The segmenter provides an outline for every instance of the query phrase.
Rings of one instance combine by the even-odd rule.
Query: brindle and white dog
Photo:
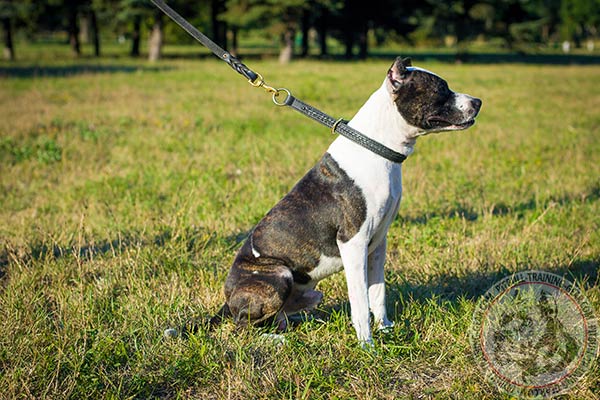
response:
[[[397,214],[402,194],[401,165],[391,162],[343,137],[338,137],[320,160],[295,186],[256,226],[238,252],[225,283],[226,303],[212,322],[218,322],[222,317],[231,316],[238,326],[275,320],[280,329],[285,329],[289,315],[314,308],[322,300],[322,294],[314,289],[320,280],[343,269],[346,276],[353,325],[362,344],[372,344],[369,311],[373,314],[376,328],[386,328],[392,325],[386,314],[385,301],[384,265],[386,250],[386,232]],[[412,67],[409,59],[397,58],[389,70],[382,85],[368,100],[349,123],[351,127],[394,150],[408,156],[412,153],[417,138],[433,132],[463,130],[473,125],[482,103],[480,99],[451,91],[442,78],[426,70]]]

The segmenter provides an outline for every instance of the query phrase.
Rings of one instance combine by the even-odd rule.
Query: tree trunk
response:
[[[319,43],[320,53],[321,57],[328,56],[327,39],[327,34],[328,12],[326,9],[323,9],[320,17],[317,24],[318,37]]]
[[[359,39],[358,37],[359,43],[359,59],[366,59],[368,55],[368,27],[366,24],[364,25],[359,33]]]
[[[302,14],[301,27],[302,38],[301,49],[301,57],[304,57],[308,56],[309,50],[309,37],[310,21],[310,17],[309,10],[304,9]]]
[[[294,39],[295,33],[295,29],[288,27],[282,37],[283,45],[279,57],[279,62],[282,64],[286,64],[290,62],[292,58],[293,54]]]
[[[99,32],[96,15],[95,11],[93,9],[89,11],[89,15],[90,29],[93,43],[94,47],[94,55],[99,58],[101,54]]]
[[[238,33],[239,29],[236,27],[232,27],[230,33],[231,31],[231,43],[232,43],[230,51],[231,54],[237,57],[239,55],[238,40]]]
[[[90,31],[89,20],[89,16],[84,14],[79,19],[79,40],[81,44],[88,44],[90,40],[90,34],[89,36]]]
[[[459,64],[467,61],[469,56],[467,43],[466,41],[470,32],[472,21],[468,14],[475,3],[475,0],[463,0],[462,5],[462,12],[457,15],[455,23],[455,27],[457,51],[455,58],[455,62]],[[508,43],[509,47],[512,47],[512,43]]]
[[[135,15],[133,22],[132,41],[132,45],[130,55],[133,57],[138,57],[140,54],[140,49],[141,27],[141,15]]]
[[[215,42],[220,46],[225,49],[227,48],[227,24],[219,20],[219,15],[226,10],[225,1],[221,0],[211,0],[211,15],[212,37]]]
[[[163,43],[163,13],[158,9],[155,15],[155,20],[150,37],[149,42],[149,61],[157,61],[161,56],[161,51]]]
[[[2,22],[4,33],[4,46],[3,53],[4,59],[11,61],[15,59],[14,44],[13,46],[12,31],[11,22],[9,18],[2,18]]]
[[[345,29],[343,35],[343,39],[345,47],[345,58],[349,59],[353,57],[353,49],[355,40],[353,31],[349,29]]]
[[[67,2],[68,14],[68,30],[69,40],[70,46],[74,55],[78,57],[82,54],[81,53],[79,38],[79,28],[77,18],[77,10],[76,1]]]

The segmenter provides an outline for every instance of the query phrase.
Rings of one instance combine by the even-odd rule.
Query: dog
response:
[[[320,280],[343,270],[346,277],[352,320],[358,339],[363,346],[372,345],[370,312],[378,329],[385,329],[393,326],[386,313],[385,298],[384,265],[386,253],[386,232],[398,212],[402,191],[401,165],[390,161],[340,135],[314,167],[266,215],[254,228],[238,252],[225,282],[226,303],[211,321],[214,325],[231,316],[238,327],[274,322],[279,330],[285,330],[290,315],[314,309],[322,300],[322,293],[314,289]],[[377,89],[347,125],[407,157],[412,153],[417,138],[435,132],[463,130],[473,125],[482,104],[481,99],[451,91],[446,81],[432,72],[412,66],[410,60],[398,57],[389,69],[381,87]]]

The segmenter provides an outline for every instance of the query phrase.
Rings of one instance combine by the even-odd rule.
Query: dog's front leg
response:
[[[385,290],[384,267],[386,252],[386,241],[385,237],[378,246],[368,257],[368,291],[370,308],[375,320],[375,326],[381,330],[393,327],[393,323],[389,321],[386,310],[385,299]]]
[[[347,284],[351,309],[351,318],[359,340],[363,346],[372,346],[372,340],[369,317],[369,301],[367,281],[367,274],[368,240],[356,236],[346,243],[338,243],[346,277]]]

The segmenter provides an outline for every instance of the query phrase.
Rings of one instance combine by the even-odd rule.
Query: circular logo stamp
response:
[[[475,358],[486,378],[504,392],[517,397],[550,397],[566,392],[587,372],[598,355],[598,322],[590,304],[579,288],[563,277],[542,271],[526,271],[517,273],[501,280],[491,287],[479,301],[475,310],[469,336]]]

